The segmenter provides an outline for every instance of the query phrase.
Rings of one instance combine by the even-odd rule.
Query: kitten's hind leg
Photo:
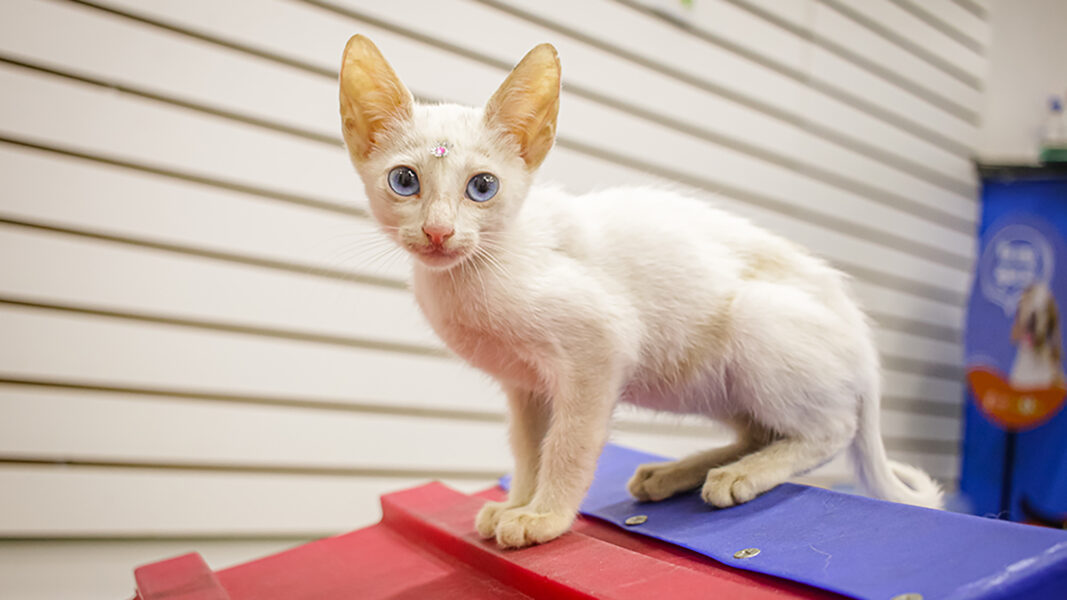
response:
[[[708,504],[721,508],[732,506],[746,502],[786,481],[790,478],[819,466],[830,459],[847,446],[851,438],[846,434],[813,438],[783,438],[775,440],[763,448],[727,465],[711,469],[707,474],[702,490],[702,497]]]
[[[638,467],[627,485],[628,492],[640,501],[660,501],[681,492],[698,488],[705,480],[710,469],[736,461],[744,455],[757,449],[762,445],[758,438],[749,431],[738,429],[738,440],[726,446],[700,452],[676,461],[644,464]]]

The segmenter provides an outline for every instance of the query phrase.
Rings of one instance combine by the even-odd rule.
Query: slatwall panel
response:
[[[703,0],[687,3],[659,0],[395,0],[389,3],[354,0],[5,0],[0,12],[0,278],[0,488],[0,532],[0,553],[24,547],[62,549],[147,547],[140,539],[248,540],[247,553],[373,523],[378,493],[436,478],[468,490],[486,485],[509,468],[500,392],[490,380],[451,358],[428,330],[406,288],[409,261],[376,232],[338,134],[336,71],[344,43],[356,31],[372,37],[419,99],[481,104],[515,61],[534,44],[550,40],[560,51],[565,76],[558,140],[541,176],[577,191],[622,183],[678,186],[808,246],[854,277],[856,293],[872,315],[885,367],[884,430],[891,455],[921,465],[952,486],[957,473],[963,302],[973,250],[977,184],[968,161],[977,127],[989,32],[984,1]],[[674,456],[726,441],[728,435],[715,425],[622,409],[615,440]],[[838,459],[807,477],[820,485],[848,481],[849,465]]]

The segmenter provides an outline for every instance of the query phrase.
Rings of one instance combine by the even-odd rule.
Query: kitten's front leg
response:
[[[505,510],[526,505],[532,500],[536,486],[540,455],[540,447],[547,431],[550,415],[550,410],[546,399],[541,395],[514,389],[507,389],[509,411],[509,439],[515,465],[514,473],[507,500],[500,502],[487,502],[479,512],[475,520],[475,526],[480,535],[486,538],[494,537],[499,517]]]
[[[591,484],[597,460],[606,440],[611,411],[618,394],[617,378],[607,374],[611,370],[604,368],[601,373],[571,377],[552,398],[552,419],[541,448],[541,456],[535,493],[527,505],[502,511],[495,530],[498,545],[509,548],[517,548],[552,540],[567,531],[573,522],[582,499]]]

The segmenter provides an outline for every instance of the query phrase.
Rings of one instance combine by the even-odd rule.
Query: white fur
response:
[[[879,498],[939,507],[942,493],[926,473],[887,461],[879,432],[879,363],[868,322],[848,292],[845,276],[794,244],[701,201],[662,189],[613,189],[575,197],[553,188],[535,187],[513,141],[471,107],[416,105],[409,121],[394,125],[376,153],[354,161],[365,183],[374,214],[387,234],[415,255],[414,290],[419,305],[442,340],[462,358],[496,378],[507,392],[511,416],[511,441],[516,460],[514,486],[507,502],[487,504],[475,521],[479,532],[511,548],[556,538],[570,527],[608,433],[610,416],[617,401],[678,413],[698,414],[732,424],[739,433],[736,444],[674,462],[640,467],[628,487],[638,499],[657,500],[701,485],[704,500],[718,508],[743,503],[798,474],[817,467],[851,444],[863,480]],[[397,164],[416,169],[424,190],[419,198],[399,198],[388,189],[385,175]],[[491,202],[476,204],[463,195],[466,179],[484,170],[498,175],[502,189]],[[444,221],[457,231],[444,247],[448,255],[429,254],[421,226]],[[444,139],[453,145],[447,158],[432,158],[427,148]]]

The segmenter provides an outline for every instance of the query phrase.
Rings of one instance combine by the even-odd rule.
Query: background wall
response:
[[[986,1],[696,0],[691,5],[655,0],[536,1],[183,0],[5,0],[0,12],[0,326],[0,590],[13,597],[114,597],[131,589],[131,567],[194,548],[216,567],[376,521],[378,494],[437,478],[466,491],[484,487],[509,468],[500,394],[490,382],[450,357],[426,329],[405,287],[407,261],[379,241],[338,135],[336,72],[345,40],[357,31],[374,39],[418,98],[481,104],[526,50],[549,40],[561,51],[565,81],[558,142],[541,175],[577,191],[621,183],[671,183],[808,245],[854,277],[856,291],[874,319],[885,366],[884,435],[892,456],[920,465],[952,486],[957,473],[961,383],[960,328],[972,251],[977,189],[969,159],[977,139],[990,31]],[[676,456],[726,441],[717,427],[621,411],[616,441]],[[849,480],[847,465],[837,460],[806,478],[822,485]]]
[[[982,161],[997,163],[1036,163],[1041,132],[1047,113],[1048,96],[1055,94],[1063,98],[1067,93],[1067,4],[1058,0],[1024,0],[1013,2],[1002,1],[990,3],[991,42],[987,56],[988,66],[987,85],[977,152]]]

